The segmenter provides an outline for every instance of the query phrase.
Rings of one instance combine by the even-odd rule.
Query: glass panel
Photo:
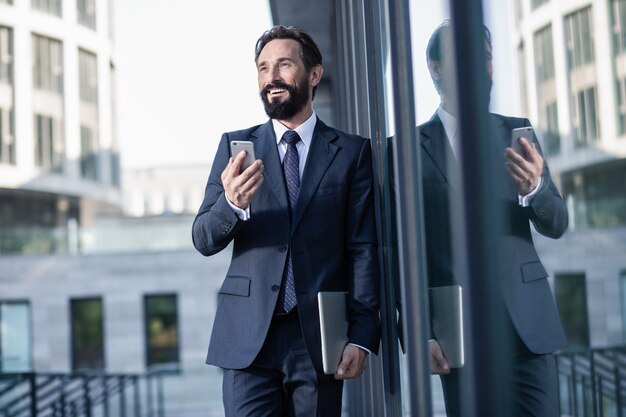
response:
[[[555,278],[555,294],[559,311],[565,330],[568,342],[567,350],[577,350],[584,349],[589,347],[589,322],[587,306],[587,295],[585,274],[557,274]]]
[[[179,346],[177,300],[177,295],[154,295],[144,297],[147,360],[147,366],[159,364],[170,364],[179,362]]]
[[[104,348],[103,315],[102,301],[99,297],[90,299],[72,299],[70,307],[71,313],[72,335],[72,366],[74,370],[97,369],[104,369]]]
[[[0,303],[0,372],[27,372],[31,370],[32,345],[31,335],[30,306],[27,302],[9,302],[7,303]]]

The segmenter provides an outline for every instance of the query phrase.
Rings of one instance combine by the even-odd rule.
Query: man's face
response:
[[[454,57],[454,50],[450,42],[446,43],[442,38],[441,61],[430,61],[429,66],[431,76],[437,85],[438,84],[439,94],[451,99],[457,94],[456,85]],[[485,68],[488,80],[487,91],[489,97],[491,95],[493,71],[492,52],[492,48],[486,40],[485,43]]]
[[[309,75],[300,56],[300,46],[297,41],[290,39],[277,39],[268,42],[259,55],[257,65],[259,90],[267,115],[271,118],[279,120],[289,120],[305,108],[311,102],[311,90],[309,80]]]

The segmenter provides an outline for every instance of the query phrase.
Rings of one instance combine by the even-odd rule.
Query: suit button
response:
[[[280,288],[279,285],[272,285],[271,290],[274,292],[278,292]]]
[[[279,252],[283,253],[287,251],[287,246],[283,246],[279,247]]]

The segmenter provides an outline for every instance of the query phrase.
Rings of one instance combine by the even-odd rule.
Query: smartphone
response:
[[[230,142],[230,147],[231,155],[234,159],[241,151],[246,151],[246,156],[241,166],[240,172],[242,172],[250,166],[256,160],[255,156],[253,143],[250,141],[244,141],[234,140]]]
[[[512,130],[511,139],[511,147],[520,155],[524,156],[524,152],[519,141],[520,138],[523,137],[530,143],[532,143],[533,139],[534,132],[532,127],[528,126],[528,127],[517,128]]]

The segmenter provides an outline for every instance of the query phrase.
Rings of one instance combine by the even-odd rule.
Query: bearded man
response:
[[[340,416],[343,380],[361,376],[368,353],[377,353],[380,335],[378,312],[379,285],[374,212],[371,149],[369,140],[331,128],[318,119],[312,107],[312,101],[323,74],[321,53],[312,38],[299,28],[275,26],[260,37],[256,45],[255,57],[260,95],[269,119],[265,124],[223,135],[214,160],[203,201],[193,225],[192,237],[196,249],[205,256],[217,253],[232,243],[232,261],[221,288],[206,363],[224,368],[223,397],[226,416]],[[334,376],[323,373],[317,295],[319,291],[344,291],[348,293],[348,343],[344,349],[342,359]],[[252,141],[257,161],[242,170],[246,152],[230,155],[230,141]]]

